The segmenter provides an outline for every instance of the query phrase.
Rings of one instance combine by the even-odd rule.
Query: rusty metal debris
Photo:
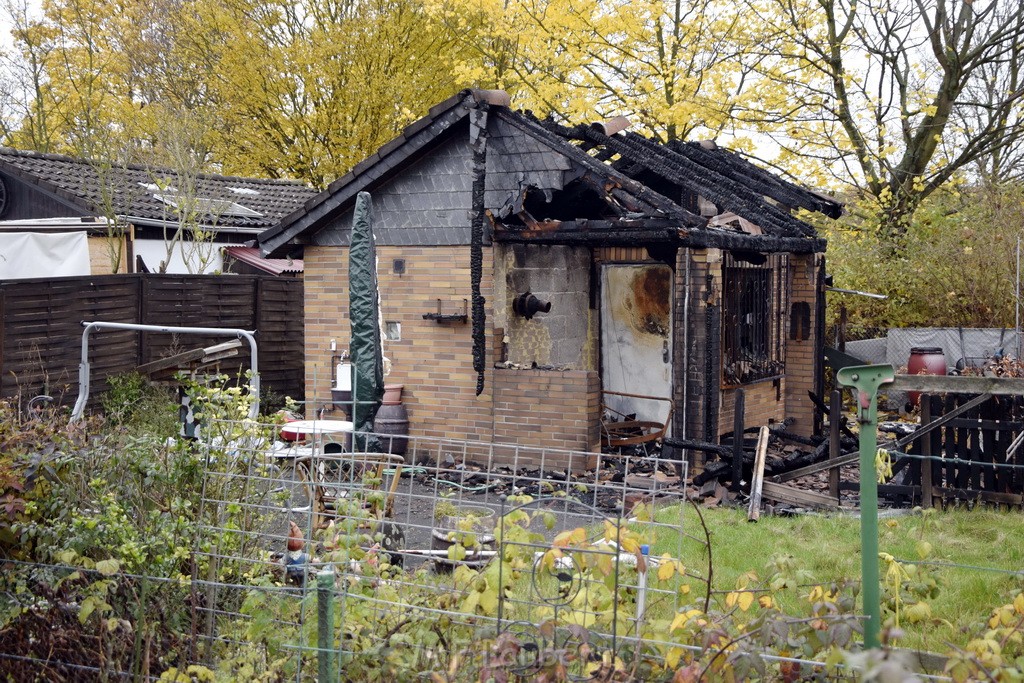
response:
[[[615,396],[656,401],[667,404],[667,414],[663,422],[636,419],[634,415],[626,415],[608,406],[607,401],[603,400],[602,411],[601,438],[603,448],[612,450],[652,443],[663,438],[671,422],[674,406],[671,399],[663,397],[611,391],[603,391],[603,396]]]

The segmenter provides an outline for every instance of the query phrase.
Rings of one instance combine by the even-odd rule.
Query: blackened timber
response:
[[[779,231],[785,236],[798,236],[811,237],[816,233],[812,227],[792,217],[789,213],[766,202],[755,192],[709,168],[703,167],[635,133],[626,133],[624,139],[605,138],[620,154],[631,156],[651,170],[678,184],[692,188],[721,207],[732,211],[762,226]],[[645,151],[651,158],[646,161],[641,157]],[[591,130],[588,135],[592,137],[601,134]]]
[[[769,428],[772,434],[782,439],[803,445],[813,447],[818,447],[824,440],[821,436],[813,437],[807,437],[787,431],[782,424],[779,425],[773,425]]]
[[[549,130],[540,122],[516,115],[509,111],[496,108],[495,112],[501,120],[529,135],[557,149],[569,158],[582,166],[614,180],[624,189],[657,212],[678,219],[680,225],[688,227],[704,227],[707,223],[707,219],[687,211],[669,199],[625,175],[618,173],[612,168],[572,145],[566,143],[565,139]]]
[[[733,233],[722,230],[707,230],[690,230],[685,238],[685,245],[697,248],[718,248],[730,250],[751,250],[764,253],[787,252],[798,254],[825,253],[827,240],[798,237],[783,237],[768,235],[750,235],[743,233]]]
[[[676,244],[679,238],[671,230],[661,230],[618,230],[598,231],[594,230],[576,231],[511,231],[499,230],[495,232],[495,241],[507,243],[528,243],[566,245],[582,245],[608,247],[619,246],[632,246],[656,244]]]
[[[598,246],[634,245],[648,243],[674,244],[681,247],[702,248],[716,248],[728,250],[751,250],[763,253],[824,253],[826,246],[826,240],[798,238],[782,238],[762,235],[756,236],[710,229],[706,230],[682,230],[678,228],[656,227],[659,223],[674,225],[674,221],[663,219],[647,219],[641,227],[635,227],[626,222],[596,220],[562,221],[556,229],[534,230],[518,230],[496,225],[494,239],[500,242],[534,242],[554,244],[592,244]]]
[[[842,211],[842,205],[837,201],[824,197],[820,194],[791,183],[752,163],[740,153],[722,148],[706,149],[698,142],[685,142],[676,140],[665,144],[667,148],[678,154],[692,158],[702,165],[713,169],[719,173],[752,188],[790,208],[798,207],[813,211],[819,212],[832,218],[838,218]]]
[[[813,237],[815,233],[813,227],[791,216],[788,211],[776,207],[765,201],[762,195],[723,175],[638,134],[628,132],[620,135],[608,136],[589,126],[562,127],[552,122],[542,122],[543,126],[562,138],[599,144],[642,166],[672,182],[691,189],[713,201],[721,207],[732,211],[785,237]]]
[[[484,388],[486,362],[485,309],[485,300],[481,292],[481,284],[483,268],[482,248],[484,239],[485,225],[489,223],[485,214],[485,210],[487,123],[488,110],[487,105],[482,104],[478,107],[470,111],[470,140],[473,158],[472,200],[473,210],[470,263],[471,275],[473,367],[477,374],[476,395],[480,395]]]
[[[731,464],[724,461],[720,461],[707,464],[702,472],[694,476],[692,482],[694,486],[702,486],[709,481],[719,479],[728,474],[731,468]]]
[[[666,445],[682,450],[696,450],[715,454],[722,458],[727,458],[731,457],[733,450],[731,447],[723,446],[708,442],[670,437],[666,437],[663,441]]]

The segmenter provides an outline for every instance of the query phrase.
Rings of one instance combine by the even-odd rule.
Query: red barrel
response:
[[[919,374],[943,376],[949,373],[943,349],[935,347],[916,347],[911,349],[908,364],[908,374],[914,375]],[[912,406],[917,406],[920,399],[920,392],[908,392],[908,400]]]

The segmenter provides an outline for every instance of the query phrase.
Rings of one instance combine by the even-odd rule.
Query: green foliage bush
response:
[[[107,379],[108,389],[99,399],[107,420],[114,425],[129,427],[136,431],[170,435],[174,433],[178,412],[173,393],[169,388],[156,386],[138,373],[133,372],[112,376]]]
[[[1024,187],[1014,184],[1001,185],[939,190],[920,207],[898,249],[877,235],[874,209],[870,202],[854,200],[848,204],[846,217],[821,228],[828,241],[828,266],[836,287],[886,294],[889,298],[883,301],[835,293],[828,294],[828,325],[836,324],[840,304],[845,304],[849,314],[851,339],[882,329],[915,326],[1014,327],[1015,319],[1016,240],[1024,234]]]

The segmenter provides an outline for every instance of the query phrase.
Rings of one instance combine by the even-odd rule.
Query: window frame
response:
[[[769,254],[761,264],[738,258],[731,253],[726,253],[722,267],[721,385],[725,388],[741,386],[782,377],[785,373],[785,335],[789,300],[789,254]]]

